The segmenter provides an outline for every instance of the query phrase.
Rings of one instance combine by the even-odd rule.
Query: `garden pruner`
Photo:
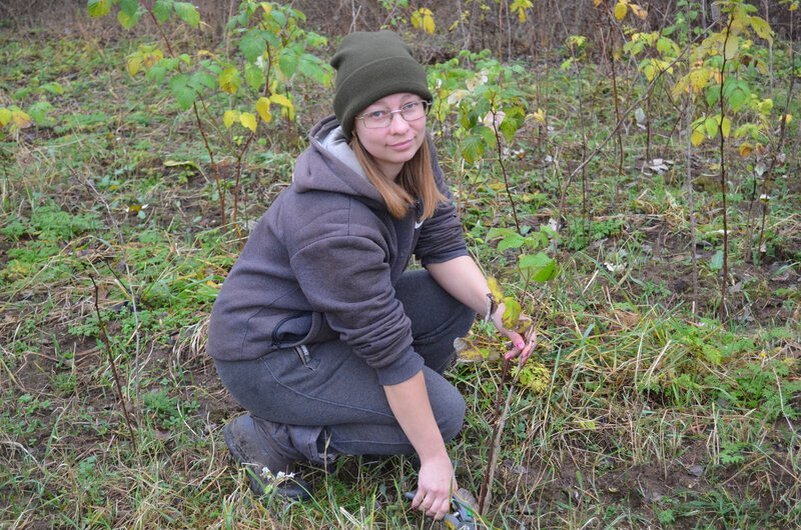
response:
[[[451,513],[449,513],[442,519],[442,523],[447,530],[477,530],[475,515],[475,509],[465,500],[461,498],[458,494],[454,494],[451,499]],[[416,491],[405,493],[405,497],[410,500],[414,499]]]

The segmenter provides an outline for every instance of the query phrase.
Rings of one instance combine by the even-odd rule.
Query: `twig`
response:
[[[118,372],[112,351],[105,324],[101,316],[99,308],[99,290],[93,276],[89,275],[89,278],[94,288],[94,309],[98,319],[98,324],[100,332],[100,337],[105,347],[115,382],[124,416],[129,432],[132,445],[135,453],[137,450],[137,445],[131,418],[127,408]]]
[[[497,126],[497,116],[493,104],[492,119],[493,130],[496,141],[496,147],[498,155],[498,161],[503,177],[505,190],[509,199],[513,216],[513,219],[518,233],[522,235],[521,227],[516,210],[516,204],[512,195],[509,182],[508,175],[503,159],[503,153],[500,135]]]
[[[765,199],[762,201],[762,210],[760,230],[757,251],[761,257],[764,239],[766,220],[767,216],[769,195],[772,190],[774,171],[780,155],[779,151],[782,149],[786,135],[787,117],[792,99],[796,75],[791,75],[786,101],[783,114],[780,120],[780,130],[779,137],[776,148],[772,155],[770,165],[765,174],[765,178],[763,181],[762,195]],[[791,60],[791,68],[795,71],[795,60]],[[793,48],[791,43],[790,51],[790,55],[793,56]],[[749,252],[753,263],[753,254]],[[749,238],[749,246],[751,239]]]
[[[502,366],[502,372],[497,394],[494,403],[494,410],[499,411],[494,419],[492,442],[489,450],[487,466],[479,493],[478,513],[483,515],[491,500],[491,487],[497,467],[497,463],[500,451],[501,438],[507,419],[514,387],[519,377],[520,370],[510,379],[510,360],[504,358]],[[535,335],[535,327],[532,323],[523,335],[526,343],[530,342]],[[508,385],[509,389],[502,409],[499,407],[503,393],[503,389]],[[518,369],[523,365],[519,362]]]
[[[508,381],[510,372],[509,367],[511,363],[508,359],[503,359],[501,379],[498,387],[498,391],[494,402],[495,409],[499,411],[495,418],[493,428],[492,443],[489,449],[488,461],[482,484],[479,491],[479,499],[478,512],[483,515],[485,512],[485,507],[489,505],[491,497],[491,485],[496,469],[500,443],[500,438],[505,424],[512,393],[512,389],[510,388],[502,410],[498,408],[502,397],[502,392]]]
[[[734,19],[733,15],[729,20],[726,30],[726,35],[723,45],[723,60],[720,69],[721,79],[719,93],[719,101],[720,117],[718,125],[718,130],[720,137],[719,147],[720,163],[720,171],[719,175],[722,195],[723,252],[723,258],[721,290],[721,298],[718,312],[719,318],[722,322],[726,317],[726,293],[728,289],[728,276],[729,266],[728,261],[729,243],[727,205],[727,193],[725,155],[725,139],[723,131],[723,122],[725,115],[725,103],[724,92],[725,80],[724,78],[727,61],[726,51],[728,42],[731,35],[731,30]]]

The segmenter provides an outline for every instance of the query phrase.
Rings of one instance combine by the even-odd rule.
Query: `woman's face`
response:
[[[355,119],[354,131],[364,148],[371,154],[382,171],[387,177],[394,180],[400,172],[404,163],[412,158],[425,140],[426,117],[424,115],[418,119],[407,121],[398,111],[390,114],[391,120],[388,126],[370,129],[369,125],[374,121],[371,117],[380,116],[380,112],[396,111],[405,108],[411,110],[409,105],[422,100],[419,95],[408,93],[397,93],[382,98],[365,108]],[[415,115],[415,111],[403,113]]]

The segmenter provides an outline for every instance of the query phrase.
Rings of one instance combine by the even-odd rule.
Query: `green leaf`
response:
[[[269,16],[281,27],[285,26],[287,21],[287,17],[281,10],[277,9],[271,9]]]
[[[723,259],[724,255],[722,250],[718,250],[710,259],[710,269],[717,271],[723,269]]]
[[[166,76],[167,70],[167,66],[166,62],[162,60],[154,64],[147,72],[145,76],[147,80],[156,84],[161,84],[164,80]]]
[[[130,29],[135,26],[138,22],[140,18],[140,15],[137,11],[132,17],[122,10],[118,12],[117,19],[121,26],[125,29]]]
[[[175,11],[179,18],[194,28],[198,27],[200,19],[199,13],[194,5],[188,2],[175,2],[174,7]]]
[[[110,12],[111,6],[111,0],[88,0],[87,4],[87,8],[88,14],[92,17],[97,18],[102,17],[106,15]]]
[[[331,69],[327,63],[323,63],[319,58],[311,54],[305,54],[300,57],[298,66],[298,70],[302,75],[315,81],[321,85],[326,86],[330,84],[332,78]]]
[[[501,228],[495,227],[490,229],[487,235],[487,240],[501,239],[498,245],[498,250],[504,250],[508,248],[519,248],[524,243],[524,239],[515,230],[508,228]],[[519,237],[519,244],[515,244],[512,240]]]
[[[189,85],[197,91],[199,92],[205,89],[215,90],[217,85],[215,76],[205,71],[200,70],[194,73],[189,81]]]
[[[54,107],[48,102],[43,100],[35,103],[28,108],[29,113],[31,117],[38,125],[42,125],[46,124],[47,120],[47,114]]]
[[[706,93],[706,102],[708,106],[713,107],[717,104],[720,98],[720,85],[715,85],[707,88]]]
[[[169,86],[179,106],[183,110],[187,110],[192,107],[195,100],[196,94],[189,84],[189,77],[184,74],[177,74],[169,82]]]
[[[157,0],[153,6],[153,13],[158,23],[162,24],[168,20],[172,10],[173,0]]]
[[[133,18],[136,16],[139,6],[138,0],[120,0],[120,3],[119,3],[121,11],[125,13],[128,17]]]
[[[242,37],[239,44],[239,48],[243,55],[249,62],[253,62],[265,52],[267,44],[264,36],[262,30],[254,29],[250,29]]]
[[[502,252],[511,248],[520,248],[524,243],[526,239],[519,234],[515,232],[503,238],[498,244],[497,249]]]
[[[285,49],[280,53],[278,63],[279,70],[282,72],[287,79],[292,77],[296,73],[298,65],[298,57],[295,51],[290,49]]]
[[[59,83],[54,81],[55,82],[50,82],[45,84],[41,86],[42,89],[54,95],[60,95],[64,94],[64,90],[63,86]]]
[[[255,64],[251,63],[245,65],[245,81],[250,88],[256,91],[265,83],[266,79],[262,69]]]
[[[519,256],[519,265],[522,270],[529,275],[530,279],[539,283],[544,283],[555,277],[557,271],[556,266],[556,261],[543,252],[532,255],[527,254]]]
[[[728,98],[728,103],[732,110],[736,112],[740,110],[743,106],[750,98],[750,92],[745,92],[738,86],[730,95]]]
[[[482,158],[485,148],[485,142],[479,135],[471,134],[464,138],[461,145],[461,153],[467,163],[471,165]]]
[[[718,116],[710,116],[705,120],[704,125],[706,132],[708,138],[712,139],[716,137],[718,133]]]

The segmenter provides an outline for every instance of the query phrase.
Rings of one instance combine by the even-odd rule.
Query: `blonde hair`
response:
[[[376,188],[386,204],[388,210],[394,218],[399,219],[406,215],[409,208],[413,206],[416,199],[420,200],[423,206],[423,211],[420,221],[430,218],[433,214],[438,203],[447,200],[443,194],[437,187],[432,166],[432,157],[427,138],[422,144],[413,157],[404,164],[396,180],[391,180],[384,175],[373,157],[362,145],[354,134],[350,142],[350,146],[360,164],[364,170],[368,179]]]

